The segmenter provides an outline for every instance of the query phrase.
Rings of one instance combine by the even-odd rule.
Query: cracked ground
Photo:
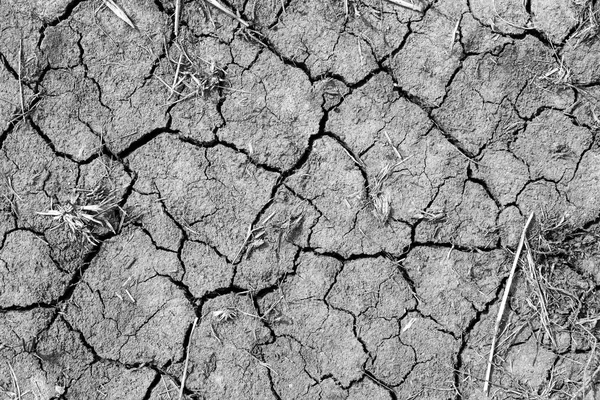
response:
[[[534,232],[544,243],[531,251],[548,284],[548,304],[560,303],[542,324],[524,262],[519,267],[499,337],[490,398],[600,399],[597,342],[600,337],[600,38],[596,37],[600,6],[595,0],[426,0],[418,12],[382,0],[222,0],[239,20],[201,1],[184,1],[178,35],[174,34],[174,1],[126,0],[117,2],[136,25],[134,30],[98,0],[0,1],[0,399],[480,399],[496,319],[514,255],[528,214],[536,213]],[[110,229],[93,228],[95,242],[90,244],[41,212],[69,203],[75,190],[88,190],[109,184],[118,206]],[[185,92],[199,75],[214,80],[208,91]]]

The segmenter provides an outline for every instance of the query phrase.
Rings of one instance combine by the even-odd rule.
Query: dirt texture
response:
[[[600,399],[600,195],[600,2],[592,0],[413,0],[422,11],[379,0],[221,0],[231,16],[205,1],[183,1],[178,33],[174,33],[175,1],[128,0],[115,2],[135,24],[133,29],[101,1],[77,0],[30,1],[0,0],[0,399],[112,399],[135,400],[198,399],[481,399],[492,338],[498,337],[489,396],[496,399]],[[535,216],[498,333],[494,325],[525,220],[534,211]]]

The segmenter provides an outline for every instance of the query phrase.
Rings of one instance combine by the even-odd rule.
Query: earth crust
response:
[[[76,0],[0,1],[0,399],[176,399],[185,373],[184,399],[480,399],[496,315],[525,219],[534,211],[538,228],[553,220],[570,229],[561,244],[573,250],[555,276],[585,291],[587,310],[600,312],[600,151],[600,39],[582,36],[589,12],[598,12],[598,2],[566,0],[427,0],[419,12],[380,0],[231,0],[222,2],[252,29],[203,1],[184,1],[178,37],[173,32],[174,1],[136,0],[117,2],[137,26],[133,29],[98,1]],[[554,349],[539,342],[545,328],[534,322],[514,333],[492,378],[494,398],[562,398],[560,389],[600,363],[591,346],[571,332],[560,332]],[[123,214],[117,230],[98,232],[98,246],[71,239],[68,228],[39,213],[67,202],[75,188],[92,188],[111,182]],[[183,99],[168,87],[184,55],[196,63],[182,77],[201,70],[219,84]],[[519,313],[518,299],[527,299],[527,279],[518,274],[509,313]],[[579,398],[600,399],[599,376],[594,374]],[[564,384],[544,393],[558,375]]]

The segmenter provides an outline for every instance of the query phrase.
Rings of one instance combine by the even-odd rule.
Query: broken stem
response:
[[[136,30],[137,30],[137,28],[133,22],[121,7],[112,0],[103,0],[105,5],[119,18],[126,23],[131,27]]]
[[[494,354],[497,340],[498,332],[506,305],[518,262],[526,239],[528,228],[533,218],[534,214],[533,211],[528,218],[523,229],[520,241],[516,251],[512,267],[508,279],[495,323],[494,330],[488,363],[485,378],[483,391],[487,397],[489,394],[490,379]]]
[[[423,10],[422,6],[413,3],[408,1],[400,0],[387,0],[390,2],[396,5],[415,11],[419,12],[423,12]]]
[[[174,34],[176,38],[178,35],[180,21],[181,7],[181,0],[176,0],[175,3],[175,11],[174,30]]]
[[[18,73],[19,85],[20,97],[21,115],[24,121],[25,119],[24,97],[23,93],[22,72],[22,53],[23,41],[21,37],[19,45],[18,66]]]
[[[14,388],[17,396],[17,399],[21,399],[21,393],[16,374],[11,364],[9,363],[8,362],[9,371],[10,369],[11,378],[13,381]]]
[[[194,330],[195,330],[198,321],[198,317],[196,317],[193,323],[190,334],[190,338],[188,344],[186,354],[186,358],[180,387],[178,399],[181,400],[183,397],[183,393],[187,376],[187,373],[189,361],[190,350],[192,342]]]
[[[218,9],[222,12],[234,19],[235,19],[245,28],[249,28],[250,24],[242,19],[242,18],[235,14],[233,12],[223,5],[217,0],[205,0]]]
[[[178,79],[182,62],[183,54],[180,54],[174,78],[173,83],[170,89],[171,93],[169,97],[169,100],[173,95],[175,92],[176,94],[176,89],[179,84]]]

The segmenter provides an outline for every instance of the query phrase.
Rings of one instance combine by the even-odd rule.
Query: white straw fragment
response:
[[[506,285],[496,320],[494,330],[485,378],[483,391],[487,397],[489,395],[490,379],[498,332],[508,298],[514,276],[526,238],[528,228],[533,218],[534,214],[533,211],[528,218],[523,229],[520,241],[515,254],[513,263]]]
[[[116,4],[113,0],[103,0],[104,4],[119,18],[125,22],[134,29],[138,30],[132,21],[120,6]]]

